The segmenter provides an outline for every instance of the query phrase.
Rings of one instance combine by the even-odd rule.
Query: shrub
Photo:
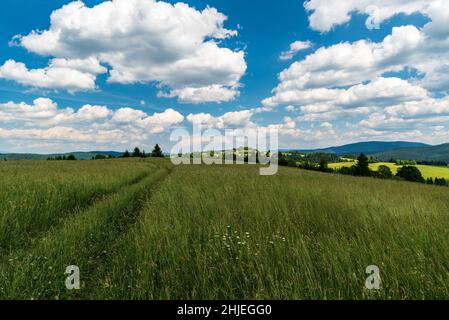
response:
[[[94,160],[101,160],[106,159],[106,156],[105,155],[97,154],[94,158]]]
[[[396,165],[401,166],[414,166],[418,163],[416,161],[412,160],[396,160]]]
[[[142,154],[139,148],[137,147],[136,147],[133,152],[132,157],[141,157],[142,155]]]
[[[158,144],[156,144],[151,154],[151,157],[163,158],[164,156],[162,150]]]
[[[382,165],[380,165],[376,173],[376,177],[383,179],[391,179],[393,176],[393,174],[391,170],[388,166]]]
[[[371,170],[369,168],[369,162],[367,157],[362,153],[358,158],[357,161],[357,163],[354,170],[354,175],[359,176],[371,176],[372,174]]]
[[[417,167],[413,166],[405,166],[401,168],[400,168],[396,176],[401,178],[407,181],[424,183],[425,181],[420,171]]]
[[[355,171],[355,166],[350,166],[352,167],[343,167],[337,170],[338,173],[346,175],[354,175]]]
[[[448,186],[449,184],[447,180],[443,178],[435,178],[434,184],[440,186]]]

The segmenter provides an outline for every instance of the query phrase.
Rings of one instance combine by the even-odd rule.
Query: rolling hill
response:
[[[423,143],[411,142],[400,141],[392,142],[373,141],[369,142],[364,142],[349,144],[341,146],[332,147],[320,149],[304,150],[293,150],[295,151],[307,153],[323,152],[324,153],[332,153],[336,154],[340,156],[345,155],[357,155],[363,153],[370,155],[381,153],[393,150],[397,150],[407,148],[414,148],[431,147],[428,145]]]
[[[79,160],[87,160],[98,155],[103,155],[107,156],[110,155],[116,157],[122,156],[123,152],[109,151],[92,151],[88,152],[75,152],[67,153],[45,154],[19,153],[15,154],[16,153],[0,153],[0,159],[13,160],[45,160],[50,157],[64,156],[73,155]]]
[[[407,160],[426,161],[437,161],[449,163],[449,143],[435,146],[426,146],[422,147],[406,148],[395,150],[390,150],[377,153],[375,156],[381,160],[386,161],[392,158],[395,159]]]
[[[388,300],[442,300],[449,298],[449,275],[447,271],[449,252],[447,201],[448,189],[424,184],[322,173],[283,167],[274,176],[259,176],[259,165],[189,165],[173,166],[169,159],[144,159],[119,159],[100,161],[9,161],[0,164],[0,176],[5,187],[0,189],[0,300],[142,300],[155,299],[208,300],[269,299]],[[366,266],[380,266],[382,286],[374,292],[366,289]],[[63,270],[72,265],[81,270],[81,290],[68,290]]]

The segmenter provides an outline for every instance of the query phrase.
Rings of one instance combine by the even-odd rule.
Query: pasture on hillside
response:
[[[276,176],[259,176],[259,167],[250,165],[174,166],[166,159],[117,159],[96,161],[59,161],[1,162],[0,167],[1,178],[0,201],[0,299],[381,299],[420,299],[449,298],[449,189],[421,184],[319,173],[290,168],[281,168]],[[68,265],[79,266],[81,273],[81,289],[68,291],[65,285],[65,270]],[[381,274],[381,289],[372,291],[365,289],[366,268],[371,265],[379,266]]]
[[[438,166],[422,165],[415,165],[421,172],[424,178],[444,178],[449,181],[449,167]],[[376,172],[381,165],[387,166],[391,169],[393,174],[396,174],[397,172],[402,166],[399,166],[393,163],[387,163],[382,162],[378,163],[373,163],[369,165],[370,169]],[[328,166],[333,169],[339,169],[343,167],[349,167],[356,164],[356,162],[341,162],[337,163],[332,163]]]

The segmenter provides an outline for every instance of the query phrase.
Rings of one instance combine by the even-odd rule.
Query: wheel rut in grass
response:
[[[122,183],[111,189],[106,191],[99,191],[93,194],[90,198],[78,203],[72,207],[70,207],[60,213],[55,215],[54,219],[45,224],[31,228],[31,226],[22,226],[21,229],[22,237],[16,237],[11,238],[11,224],[6,223],[5,228],[0,227],[0,232],[4,234],[0,236],[0,257],[8,256],[16,250],[22,250],[30,247],[46,234],[57,228],[64,223],[65,220],[93,206],[98,202],[101,201],[109,196],[119,192],[124,189],[141,181],[150,175],[158,168],[154,165],[150,163],[149,164],[152,170],[143,172],[137,175],[131,179]]]
[[[154,184],[144,200],[140,203],[139,207],[123,226],[118,234],[117,238],[107,246],[106,250],[102,251],[95,264],[92,264],[92,269],[84,280],[85,280],[85,285],[84,289],[77,292],[71,297],[75,297],[79,299],[90,299],[93,297],[97,297],[102,286],[101,281],[105,276],[105,272],[113,261],[115,253],[122,248],[121,246],[121,242],[126,235],[133,231],[133,226],[135,226],[141,216],[144,205],[150,201],[155,190],[157,190],[173,171],[172,167],[162,169],[166,171],[166,175],[157,180]]]
[[[83,290],[67,290],[64,283],[66,275],[64,273],[66,266],[75,265],[80,268],[83,286],[89,285],[88,281],[96,272],[101,265],[106,262],[105,257],[109,249],[120,236],[138,219],[142,206],[150,197],[152,192],[171,172],[171,168],[163,168],[154,172],[140,181],[111,195],[96,203],[84,211],[65,220],[63,224],[43,237],[32,247],[26,250],[20,250],[9,256],[7,260],[0,264],[0,299],[56,299],[79,298],[83,296]]]

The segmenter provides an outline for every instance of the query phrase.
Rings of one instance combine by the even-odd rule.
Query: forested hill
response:
[[[361,153],[364,153],[368,155],[371,155],[388,151],[393,150],[397,150],[406,148],[410,148],[429,147],[429,145],[423,143],[400,141],[392,142],[374,141],[369,142],[364,142],[349,144],[341,146],[332,147],[320,149],[302,150],[298,150],[299,152],[308,153],[333,153],[340,156],[345,155],[357,155]]]

